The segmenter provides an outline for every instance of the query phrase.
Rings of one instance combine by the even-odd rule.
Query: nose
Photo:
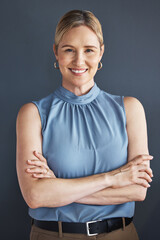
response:
[[[76,65],[78,67],[83,66],[83,65],[85,62],[85,57],[82,52],[76,52],[76,54],[75,54],[73,62],[75,66]]]

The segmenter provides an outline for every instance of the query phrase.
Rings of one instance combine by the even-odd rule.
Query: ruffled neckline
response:
[[[73,103],[76,104],[85,104],[89,103],[95,99],[98,95],[100,93],[100,89],[97,85],[95,81],[94,84],[90,90],[85,94],[78,96],[76,95],[72,92],[62,86],[62,82],[61,84],[55,91],[54,93],[61,99],[67,102]]]

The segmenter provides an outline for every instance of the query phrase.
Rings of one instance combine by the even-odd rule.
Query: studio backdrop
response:
[[[16,171],[16,118],[19,110],[22,105],[31,101],[40,99],[52,93],[59,85],[61,81],[61,76],[59,71],[54,68],[55,57],[52,48],[54,41],[54,35],[56,26],[60,18],[68,11],[75,9],[88,10],[94,13],[101,23],[104,36],[105,51],[102,59],[103,67],[96,75],[94,80],[100,88],[111,94],[137,97],[143,105],[145,111],[147,123],[149,153],[155,157],[150,164],[154,174],[153,181],[151,187],[148,191],[145,201],[136,203],[136,210],[134,221],[141,240],[157,239],[159,235],[159,218],[160,212],[159,208],[160,194],[159,171],[160,167],[159,154],[159,144],[160,128],[159,124],[160,114],[160,33],[160,1],[156,0],[102,0],[98,1],[84,0],[79,1],[69,0],[45,0],[47,1],[39,0],[32,1],[16,0],[14,1],[4,0],[0,2],[0,23],[1,27],[0,46],[1,50],[0,59],[0,89],[1,115],[0,122],[1,132],[0,137],[1,159],[1,185],[0,204],[1,210],[0,225],[1,231],[0,238],[8,240],[11,239],[21,239],[28,240],[30,229],[30,219],[28,215],[28,207],[25,202],[20,191]]]

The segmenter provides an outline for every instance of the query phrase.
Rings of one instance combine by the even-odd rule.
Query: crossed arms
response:
[[[148,152],[147,131],[145,115],[142,104],[135,98],[131,97],[125,97],[124,99],[127,121],[127,131],[129,143],[128,146],[128,163],[120,168],[110,172],[98,174],[86,177],[73,179],[68,179],[56,178],[53,171],[51,171],[48,167],[46,159],[42,155],[42,146],[41,123],[38,111],[35,105],[31,103],[25,104],[20,110],[17,117],[16,127],[17,137],[17,154],[16,163],[18,179],[22,194],[26,202],[31,208],[44,207],[54,207],[63,206],[74,202],[86,204],[106,205],[117,204],[132,201],[142,201],[145,199],[147,190],[151,181],[152,171],[149,165],[149,160],[152,159]],[[37,150],[40,154],[36,154],[33,150]],[[30,163],[26,160],[33,160]],[[36,173],[38,175],[32,175]]]

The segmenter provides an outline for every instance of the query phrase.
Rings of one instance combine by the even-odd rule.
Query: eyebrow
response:
[[[96,49],[98,48],[92,45],[87,45],[89,46],[83,46],[86,48],[96,48]],[[64,45],[60,48],[69,47],[74,47],[71,45]]]

